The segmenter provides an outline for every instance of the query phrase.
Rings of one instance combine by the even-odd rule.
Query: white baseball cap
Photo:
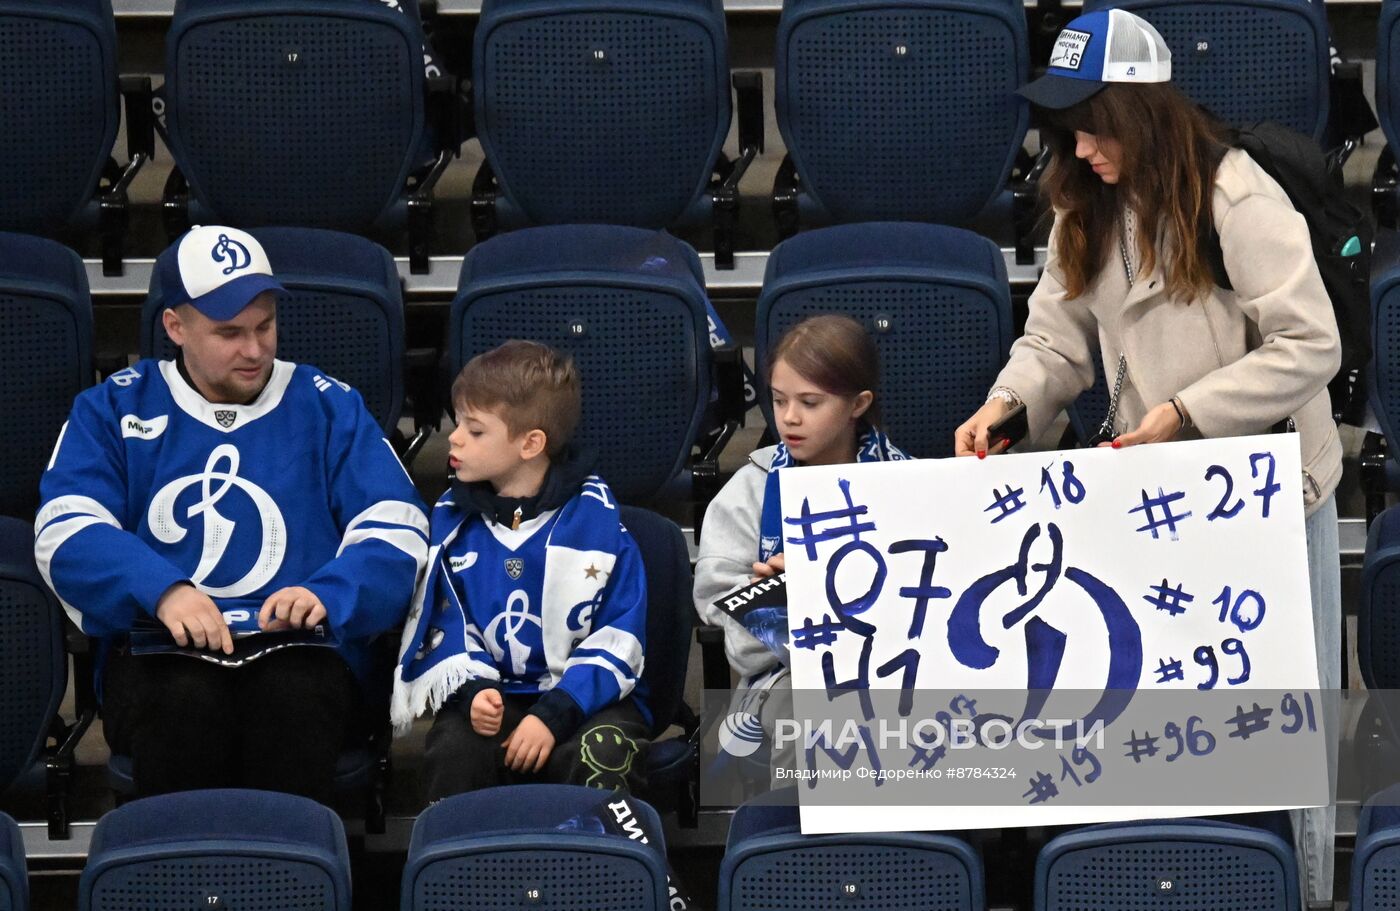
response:
[[[172,308],[188,302],[212,321],[221,322],[234,318],[258,295],[267,291],[285,292],[283,286],[274,278],[268,258],[260,243],[247,232],[224,226],[195,226],[159,256],[156,267],[165,306]]]
[[[1109,9],[1086,14],[1071,21],[1060,33],[1055,43],[1046,74],[1018,89],[1018,94],[1042,108],[1065,109],[1086,100],[1111,83],[1165,83],[1171,80],[1171,53],[1159,32],[1144,19],[1122,9]]]

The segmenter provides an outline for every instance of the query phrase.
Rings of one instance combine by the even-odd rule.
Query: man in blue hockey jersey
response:
[[[37,565],[74,621],[100,642],[99,675],[105,736],[114,752],[131,756],[136,789],[142,794],[228,785],[277,790],[328,800],[337,756],[364,729],[362,684],[371,670],[371,639],[401,623],[426,560],[427,519],[416,490],[358,393],[312,367],[275,360],[278,285],[263,249],[251,235],[231,228],[207,226],[191,230],[157,260],[166,332],[181,352],[173,361],[141,361],[78,396],[43,477],[35,543]],[[229,656],[287,629],[323,634],[287,634],[334,647],[285,647],[237,663]],[[167,632],[182,649],[150,654],[132,643],[150,638],[143,626]]]
[[[580,416],[579,376],[571,360],[538,343],[514,341],[470,360],[451,390],[458,424],[450,438],[453,487],[433,508],[429,564],[404,635],[392,714],[400,731],[429,709],[437,712],[425,749],[426,791],[431,800],[478,788],[539,778],[612,790],[643,785],[650,716],[642,673],[646,623],[646,584],[639,549],[620,521],[617,504],[605,482],[591,474],[592,459],[567,445]]]

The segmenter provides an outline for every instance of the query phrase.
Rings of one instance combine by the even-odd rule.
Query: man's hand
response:
[[[327,612],[317,595],[303,587],[293,586],[279,590],[268,597],[259,611],[258,626],[262,631],[273,631],[291,628],[311,629],[326,620]]]
[[[171,587],[163,594],[156,607],[155,617],[164,624],[181,647],[192,645],[197,648],[233,654],[233,638],[221,612],[209,596],[186,582]]]
[[[1115,438],[1110,445],[1114,448],[1171,441],[1176,438],[1182,427],[1181,417],[1171,402],[1167,402],[1150,410],[1136,429]]]
[[[785,571],[785,555],[780,553],[775,555],[765,562],[756,562],[751,566],[755,575],[751,578],[751,582],[756,582],[761,579],[772,577]]]
[[[470,704],[470,719],[473,730],[481,736],[494,736],[499,732],[503,717],[503,700],[500,692],[492,687],[477,693]]]
[[[544,766],[555,744],[554,736],[537,716],[527,714],[521,722],[501,745],[506,751],[505,766],[518,773],[540,771]]]

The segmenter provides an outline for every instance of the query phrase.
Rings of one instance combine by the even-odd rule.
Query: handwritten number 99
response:
[[[1222,653],[1240,658],[1241,669],[1238,675],[1227,678],[1226,682],[1232,686],[1241,684],[1250,680],[1251,670],[1251,663],[1243,642],[1236,638],[1230,638],[1223,641],[1220,647]],[[1220,669],[1214,646],[1203,645],[1194,650],[1194,660],[1200,666],[1208,669],[1208,678],[1204,683],[1196,684],[1199,690],[1214,689],[1220,678]]]

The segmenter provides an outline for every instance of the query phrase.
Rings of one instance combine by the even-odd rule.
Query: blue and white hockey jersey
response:
[[[257,630],[257,612],[268,595],[286,586],[304,586],[321,598],[337,648],[362,680],[368,669],[366,639],[395,627],[406,614],[427,556],[427,518],[414,486],[357,392],[308,366],[276,361],[264,391],[250,405],[211,404],[186,381],[174,361],[145,360],[78,396],[41,482],[41,505],[36,521],[35,555],[39,569],[74,621],[88,634],[109,639],[128,632],[142,615],[152,616],[159,598],[171,585],[187,579],[217,602],[234,632]]]
[[[611,491],[598,477],[590,477],[564,505],[521,523],[518,529],[488,521],[479,513],[459,508],[450,490],[433,509],[429,566],[406,627],[392,709],[395,726],[405,730],[417,715],[440,708],[447,697],[471,681],[491,681],[505,693],[535,694],[558,689],[572,698],[586,718],[630,695],[645,718],[650,718],[642,683],[647,605],[646,579],[638,547],[621,523]]]

